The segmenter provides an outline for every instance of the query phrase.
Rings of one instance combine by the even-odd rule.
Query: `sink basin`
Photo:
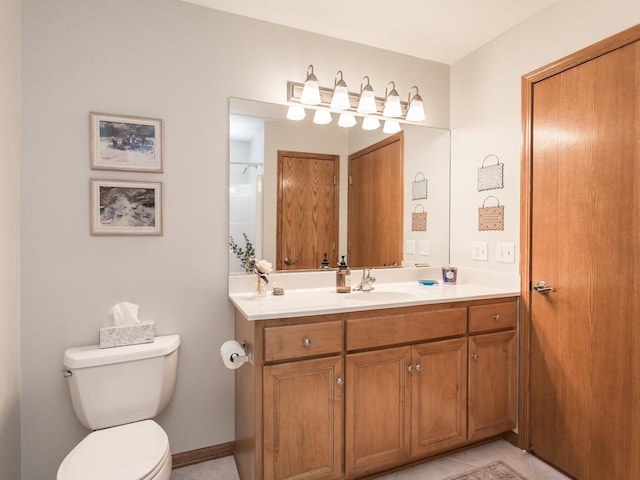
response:
[[[374,302],[391,301],[396,302],[410,300],[417,298],[415,294],[407,292],[397,291],[393,291],[373,290],[371,291],[357,291],[346,294],[345,297],[351,300],[367,302]]]

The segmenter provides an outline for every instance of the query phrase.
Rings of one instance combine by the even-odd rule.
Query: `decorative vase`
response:
[[[257,297],[262,297],[266,296],[266,283],[264,279],[259,275],[256,275],[257,279],[256,291],[255,291],[254,295]]]

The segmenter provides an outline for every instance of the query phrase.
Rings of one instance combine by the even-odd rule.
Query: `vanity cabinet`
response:
[[[264,480],[270,480],[295,478],[334,479],[342,477],[343,385],[342,359],[339,355],[330,357],[265,366],[263,370],[264,392],[264,429]]]
[[[467,311],[464,307],[427,309],[423,307],[352,314],[346,321],[346,351],[370,348],[376,349],[359,353],[346,353],[346,397],[345,410],[346,432],[345,474],[353,475],[408,461],[414,457],[466,441],[466,338],[462,337],[466,333]],[[423,343],[387,348],[380,347],[418,341]],[[436,340],[452,336],[461,338],[442,341]]]
[[[245,340],[255,362],[236,370],[236,459],[243,480],[314,479],[318,480],[351,479],[408,463],[505,432],[515,426],[516,302],[513,298],[448,303],[282,319],[248,321],[236,310],[236,339]]]
[[[429,453],[461,445],[466,442],[466,420],[467,338],[452,339],[346,355],[346,435],[345,474],[352,475],[406,462],[415,457],[425,456]]]
[[[516,325],[517,321],[516,302],[510,302],[471,307],[469,314],[469,349],[468,416],[469,440],[477,440],[490,437],[516,427],[517,363]]]

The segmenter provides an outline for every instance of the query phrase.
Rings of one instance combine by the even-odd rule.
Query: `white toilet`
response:
[[[66,457],[58,469],[57,480],[168,480],[171,474],[172,462],[167,435],[161,427],[151,419],[164,409],[172,396],[176,379],[179,341],[179,335],[157,336],[154,342],[143,344],[101,349],[96,345],[67,349],[63,357],[74,410],[81,423],[94,431],[82,440]]]

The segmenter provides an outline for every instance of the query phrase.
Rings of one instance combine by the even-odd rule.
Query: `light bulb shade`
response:
[[[363,86],[361,82],[361,90],[359,102],[357,108],[357,112],[363,114],[377,113],[377,108],[376,104],[374,91],[371,85],[370,85],[368,77],[364,76],[363,81],[366,79],[367,81],[366,85]]]
[[[338,124],[338,125],[342,127],[349,128],[355,126],[357,122],[355,117],[353,114],[349,113],[341,113],[339,117]]]
[[[290,105],[287,112],[287,118],[290,120],[298,121],[304,119],[306,115],[305,109],[302,106],[298,105]]]
[[[363,120],[362,126],[363,130],[374,130],[380,127],[380,123],[378,119],[379,118],[371,117],[365,117]]]
[[[313,122],[319,125],[323,125],[331,123],[332,119],[331,115],[329,111],[320,109],[315,111]]]
[[[412,98],[410,92],[409,97],[409,105],[406,117],[406,120],[409,121],[416,122],[425,120],[425,115],[423,103],[421,96],[418,94],[418,90],[415,86],[411,88],[416,88],[416,93]]]
[[[303,90],[300,96],[300,102],[304,104],[311,105],[317,105],[321,103],[319,88],[319,84],[317,78],[313,72],[313,65],[310,65],[307,72],[307,76],[303,86]]]
[[[334,83],[334,89],[332,98],[330,106],[332,110],[345,110],[351,108],[348,91],[346,83],[342,78],[342,71],[338,71]],[[340,78],[338,80],[338,74]]]
[[[401,129],[399,122],[394,120],[386,120],[384,124],[383,131],[384,133],[391,134],[399,132]]]
[[[345,110],[351,107],[348,94],[346,83],[344,86],[338,85],[335,87],[330,106],[334,110]]]
[[[388,84],[392,86],[391,90],[385,93],[385,102],[383,112],[383,116],[393,118],[397,117],[401,117],[403,113],[398,92],[395,89],[395,85],[393,81]]]

